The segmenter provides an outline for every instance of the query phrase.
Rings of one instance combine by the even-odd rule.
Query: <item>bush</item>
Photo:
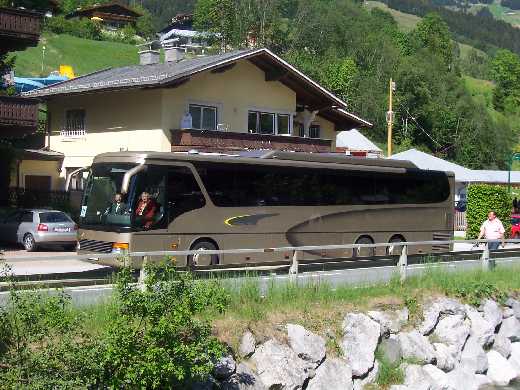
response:
[[[66,19],[63,15],[45,19],[45,30],[58,34],[67,34],[87,39],[98,40],[102,40],[102,30],[100,24],[88,19]]]
[[[506,187],[486,184],[469,185],[467,197],[468,201],[466,214],[467,224],[466,239],[477,239],[482,224],[487,218],[488,212],[492,210],[496,212],[497,216],[502,222],[506,231],[506,236],[510,234],[511,222],[512,199],[508,192]]]
[[[188,389],[195,382],[207,379],[213,368],[213,364],[227,349],[212,335],[209,318],[227,307],[230,297],[217,281],[194,281],[190,274],[176,272],[172,266],[155,266],[147,268],[149,275],[142,290],[135,284],[130,270],[125,269],[118,274],[116,299],[108,303],[114,305],[110,312],[110,318],[99,321],[73,309],[68,296],[62,292],[50,293],[35,291],[20,291],[15,282],[11,281],[10,298],[4,309],[0,308],[0,381],[2,389],[46,389],[107,388],[146,389],[161,388]]]

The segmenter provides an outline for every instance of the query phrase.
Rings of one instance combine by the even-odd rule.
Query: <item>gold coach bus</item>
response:
[[[453,235],[453,200],[454,176],[445,172],[420,170],[411,162],[304,153],[272,151],[248,151],[235,154],[201,153],[193,151],[185,153],[135,152],[106,153],[96,156],[90,169],[83,197],[80,215],[79,253],[106,253],[126,251],[152,251],[167,250],[261,248],[320,245],[442,240],[451,239]],[[198,260],[201,265],[277,261],[290,258],[291,253],[258,253],[260,254],[207,255]],[[329,251],[325,253],[305,253],[304,258],[385,255],[389,249],[376,249]],[[145,191],[154,205],[152,215],[144,215],[139,199]],[[117,192],[121,194],[124,210],[114,214],[110,206]],[[439,245],[411,248],[418,252],[441,251],[450,247]],[[193,262],[192,257],[176,259],[179,265]]]

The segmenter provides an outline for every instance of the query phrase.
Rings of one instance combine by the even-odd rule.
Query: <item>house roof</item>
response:
[[[339,132],[336,137],[336,147],[346,148],[350,150],[360,151],[381,152],[381,149],[356,129],[351,129],[353,130]]]
[[[25,149],[21,151],[21,156],[23,160],[28,160],[51,161],[62,161],[64,158],[64,154],[59,152],[51,151],[53,150],[37,149],[39,150],[33,149]]]
[[[319,115],[341,126],[338,130],[343,130],[361,126],[372,126],[371,123],[347,111],[347,104],[343,101],[285,61],[266,48],[247,50],[240,50],[217,55],[187,59],[177,62],[170,62],[148,65],[138,65],[115,68],[110,68],[89,74],[47,87],[38,89],[25,93],[24,96],[38,97],[48,99],[54,96],[58,96],[136,88],[155,88],[174,87],[188,81],[190,77],[202,72],[210,71],[217,72],[224,71],[240,60],[248,60],[264,71],[266,75],[266,80],[278,81],[295,91],[297,96],[297,103],[319,111]]]
[[[123,15],[128,17],[137,18],[143,15],[142,14],[124,5],[116,1],[106,4],[96,5],[88,7],[78,9],[66,15],[66,18],[69,18],[85,16],[88,17],[94,12],[100,12],[108,14]]]
[[[389,158],[399,160],[406,160],[410,161],[422,169],[448,171],[455,173],[455,180],[458,182],[475,183],[508,184],[508,171],[488,170],[472,170],[462,166],[414,149],[409,149],[407,151],[395,154]],[[511,183],[520,184],[520,171],[511,171]]]

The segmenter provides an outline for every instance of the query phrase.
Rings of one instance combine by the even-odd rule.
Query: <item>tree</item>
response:
[[[506,107],[506,105],[512,107],[520,105],[520,57],[508,50],[501,49],[497,52],[491,64],[491,70],[492,78],[496,81],[497,85],[493,94],[493,101],[496,108],[503,111]]]
[[[423,45],[429,49],[435,54],[442,58],[445,65],[449,66],[453,60],[453,45],[450,31],[448,26],[438,14],[434,13],[429,13],[418,23],[416,31],[419,38]]]
[[[210,32],[220,36],[224,48],[236,42],[236,26],[235,22],[236,8],[236,3],[232,0],[198,0],[194,12],[194,25],[197,30]]]

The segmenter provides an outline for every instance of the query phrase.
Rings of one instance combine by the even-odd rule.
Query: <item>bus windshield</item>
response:
[[[87,182],[83,198],[80,216],[80,223],[83,228],[87,227],[96,230],[127,231],[134,231],[166,228],[173,218],[181,214],[204,206],[205,200],[191,170],[186,167],[178,166],[165,166],[147,165],[145,169],[131,176],[127,193],[121,193],[124,177],[127,172],[136,166],[136,164],[117,163],[99,163],[92,166]]]

